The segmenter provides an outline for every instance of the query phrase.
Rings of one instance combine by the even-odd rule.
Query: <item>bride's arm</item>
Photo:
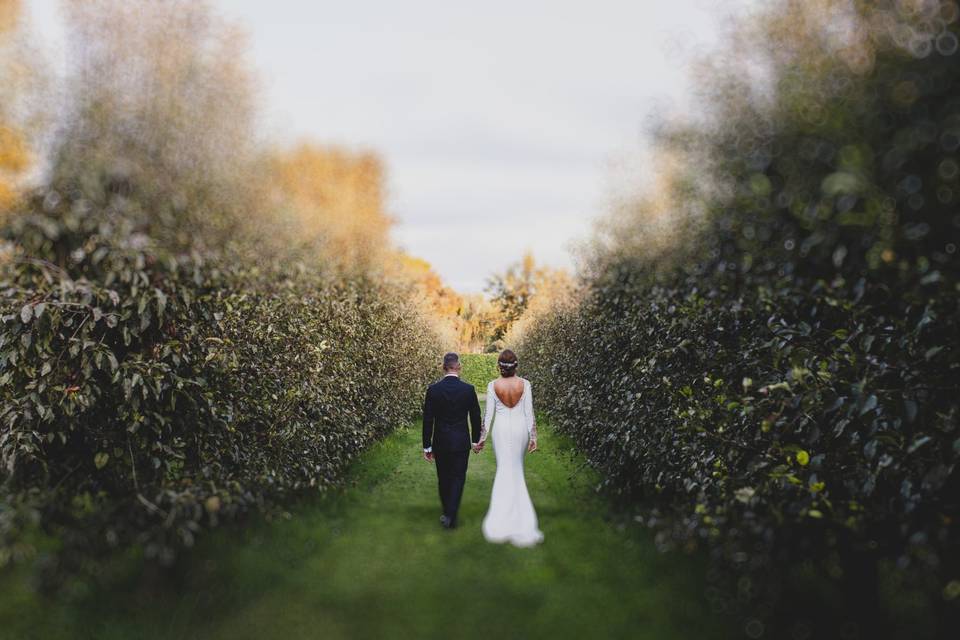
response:
[[[487,437],[493,420],[493,416],[495,412],[495,394],[493,388],[493,383],[492,381],[488,384],[486,396],[486,401],[484,405],[483,425],[481,429],[479,443],[484,443]]]
[[[524,392],[524,412],[526,416],[530,445],[529,450],[532,451],[536,449],[537,436],[536,419],[533,407],[532,390],[532,386],[530,382],[525,379],[526,388]]]

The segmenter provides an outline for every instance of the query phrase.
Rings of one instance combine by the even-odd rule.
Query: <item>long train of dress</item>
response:
[[[516,546],[527,547],[540,543],[544,537],[538,526],[537,516],[526,485],[524,473],[524,460],[530,439],[536,440],[536,428],[530,383],[524,378],[522,398],[514,407],[508,407],[497,397],[492,380],[488,386],[481,441],[485,440],[493,422],[492,436],[496,460],[496,471],[489,508],[482,524],[482,532],[487,541],[499,543],[508,542]]]

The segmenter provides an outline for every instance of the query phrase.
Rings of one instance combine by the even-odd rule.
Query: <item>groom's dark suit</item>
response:
[[[455,523],[464,487],[471,443],[479,442],[481,427],[481,412],[475,388],[454,375],[448,375],[428,388],[423,409],[423,449],[432,448],[438,476],[439,492],[444,514],[451,522]],[[468,415],[470,423],[468,428]]]

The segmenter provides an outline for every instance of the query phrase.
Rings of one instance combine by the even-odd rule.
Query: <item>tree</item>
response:
[[[28,163],[24,140],[17,130],[6,125],[0,124],[0,212],[6,211],[16,202],[16,177],[26,169]]]
[[[494,331],[494,339],[498,340],[502,338],[510,325],[522,315],[535,291],[535,282],[537,275],[533,255],[528,251],[519,262],[509,266],[503,273],[495,274],[488,279],[487,291],[491,296],[491,300],[500,312],[498,324]]]
[[[65,3],[70,64],[65,84],[64,118],[53,146],[51,181],[54,187],[80,191],[89,199],[102,202],[116,195],[139,203],[152,213],[143,221],[155,233],[162,233],[178,244],[190,245],[214,235],[197,232],[235,227],[258,202],[253,189],[260,183],[250,179],[255,149],[253,79],[245,62],[245,40],[239,30],[213,15],[207,2],[192,0],[134,3],[117,0],[71,0]]]
[[[31,165],[30,134],[35,107],[30,103],[41,78],[36,62],[35,52],[29,51],[23,25],[22,8],[20,0],[0,0],[0,213],[10,209],[16,201],[20,181]]]
[[[491,300],[498,313],[495,319],[491,337],[491,343],[502,341],[513,324],[521,318],[539,292],[562,286],[563,282],[569,282],[569,277],[561,270],[537,266],[532,253],[528,251],[520,261],[508,267],[505,272],[493,275],[488,281],[487,291],[491,296]]]
[[[468,352],[477,352],[489,350],[493,343],[493,332],[497,322],[498,312],[496,307],[483,294],[463,295],[463,302],[458,312],[457,322],[460,348]]]
[[[578,292],[573,279],[566,270],[558,269],[543,269],[536,283],[534,295],[530,299],[522,315],[509,326],[504,337],[504,343],[511,345],[517,345],[522,344],[527,333],[535,328],[538,322],[568,307],[577,300]]]
[[[270,193],[269,206],[290,209],[301,233],[317,239],[329,249],[326,253],[342,266],[369,268],[382,266],[390,256],[389,232],[393,221],[384,209],[385,174],[380,158],[372,152],[355,153],[308,143],[302,143],[290,150],[271,152],[266,163],[266,187]]]

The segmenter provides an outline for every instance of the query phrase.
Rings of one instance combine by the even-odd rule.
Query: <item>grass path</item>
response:
[[[138,572],[112,580],[112,586],[76,596],[68,603],[46,603],[8,577],[0,582],[0,638],[184,639],[189,638],[259,639],[280,638],[481,638],[499,640],[511,638],[722,638],[723,623],[710,615],[703,603],[702,559],[657,553],[647,533],[606,520],[606,506],[593,490],[596,477],[578,466],[567,441],[541,425],[541,450],[527,458],[528,482],[546,541],[534,550],[487,544],[479,532],[494,476],[493,450],[471,456],[459,530],[445,531],[438,525],[439,509],[434,468],[419,457],[419,431],[413,427],[399,431],[360,457],[344,490],[299,506],[290,520],[256,523],[242,529],[228,527],[208,535],[173,571],[147,579]]]

